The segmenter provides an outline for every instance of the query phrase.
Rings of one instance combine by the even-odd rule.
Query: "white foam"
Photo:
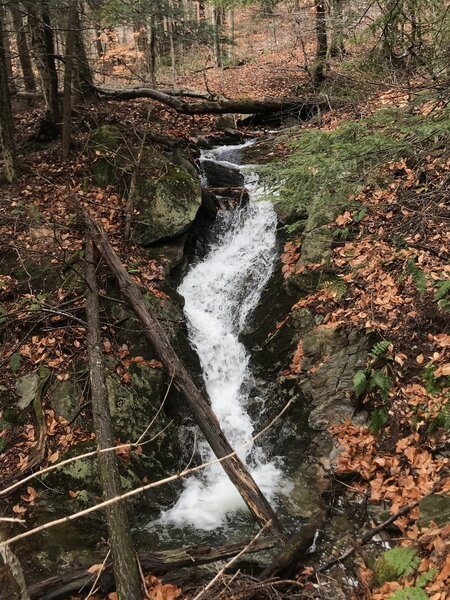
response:
[[[190,269],[178,290],[184,297],[190,340],[197,351],[203,371],[205,384],[212,408],[233,448],[238,448],[254,436],[253,424],[247,411],[248,392],[252,385],[252,377],[249,367],[249,356],[239,337],[251,312],[256,306],[272,271],[276,253],[276,216],[271,202],[255,201],[263,193],[254,174],[243,171],[250,190],[250,202],[247,206],[228,214],[223,232],[206,257]],[[213,465],[205,470],[202,475],[189,478],[184,485],[184,489],[175,505],[161,515],[160,522],[181,527],[190,525],[203,530],[211,530],[225,524],[227,514],[245,509],[243,501],[219,465]],[[276,464],[267,460],[261,448],[250,445],[239,451],[240,457],[247,463],[254,478],[269,500],[273,500],[281,486],[282,472]],[[252,142],[248,142],[240,146],[219,148],[205,153],[205,158],[217,160]],[[214,458],[208,444],[202,443],[200,449],[202,459],[207,461]]]

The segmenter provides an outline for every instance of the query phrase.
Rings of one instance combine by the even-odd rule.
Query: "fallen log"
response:
[[[271,563],[266,567],[260,575],[258,579],[265,580],[276,576],[289,577],[295,577],[298,571],[298,563],[315,543],[318,532],[317,524],[312,524],[306,525],[290,538],[275,556]]]
[[[220,426],[219,421],[201,392],[195,384],[173,348],[166,332],[159,322],[151,313],[140,290],[132,280],[110,243],[104,230],[86,210],[82,209],[83,216],[88,230],[95,244],[117,280],[122,293],[127,300],[143,326],[145,334],[155,350],[159,358],[173,379],[173,384],[180,392],[184,398],[202,432],[217,458],[222,458],[234,454],[220,463],[260,526],[264,526],[271,520],[270,531],[283,542],[285,538],[281,524],[275,512],[260,490],[245,466],[231,447]]]
[[[249,545],[249,539],[243,542],[214,548],[206,546],[196,546],[179,549],[168,550],[151,553],[140,554],[139,559],[143,572],[152,574],[159,577],[166,575],[170,578],[171,573],[175,573],[183,568],[194,567],[229,558],[239,553]],[[31,600],[64,600],[72,594],[76,594],[82,589],[87,591],[96,578],[97,573],[90,573],[86,568],[79,568],[67,573],[54,576],[33,585],[28,589]],[[98,579],[98,586],[103,593],[110,593],[114,588],[114,579],[111,561],[105,565],[104,570]],[[277,544],[278,540],[272,536],[256,542],[247,549],[245,553],[254,553],[272,548]],[[3,600],[13,600],[13,596],[8,596]]]
[[[95,91],[100,99],[111,99],[121,101],[143,98],[153,99],[172,108],[179,113],[191,115],[200,114],[219,114],[234,113],[243,114],[266,113],[289,111],[302,111],[309,108],[316,109],[328,109],[332,107],[342,106],[342,101],[324,96],[314,96],[253,99],[218,99],[195,102],[188,102],[181,100],[172,93],[151,88],[126,88],[122,89],[112,88],[95,87]]]

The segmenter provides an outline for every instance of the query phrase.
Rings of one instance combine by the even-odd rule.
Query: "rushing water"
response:
[[[262,191],[255,173],[242,167],[250,197],[249,205],[222,215],[215,226],[214,239],[206,256],[193,264],[177,291],[184,296],[190,341],[198,354],[202,368],[206,388],[212,407],[229,441],[245,462],[262,491],[272,501],[281,487],[282,474],[278,465],[268,460],[260,446],[248,442],[256,432],[248,412],[249,394],[257,395],[249,366],[249,356],[239,337],[258,302],[272,272],[276,254],[276,216],[271,202],[260,200]],[[245,508],[242,500],[220,465],[211,465],[201,475],[188,478],[176,504],[162,515],[160,521],[180,527],[189,525],[199,529],[211,530],[224,525],[228,514]],[[240,162],[240,149],[246,145],[220,147],[204,153],[203,157],[232,167]],[[199,449],[202,460],[209,461],[214,457],[206,442],[201,442]]]

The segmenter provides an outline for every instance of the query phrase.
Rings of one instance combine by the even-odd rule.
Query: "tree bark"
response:
[[[94,425],[98,449],[113,447],[114,443],[107,391],[105,382],[99,320],[99,299],[95,271],[93,243],[91,237],[87,234],[85,250],[86,270],[86,309],[88,326],[87,339],[92,408]],[[117,502],[106,507],[107,528],[113,561],[114,576],[119,600],[137,600],[142,599],[141,583],[131,538],[125,506],[123,502]],[[116,455],[112,451],[99,454],[98,461],[100,477],[105,499],[117,497],[122,493]]]
[[[58,93],[58,78],[55,61],[54,44],[54,39],[48,9],[48,4],[46,0],[40,0],[37,5],[34,0],[27,0],[23,2],[28,14],[32,37],[32,44],[42,83],[50,120],[55,125],[60,122],[60,111]]]
[[[78,9],[74,17],[74,66],[75,84],[77,95],[82,101],[87,102],[93,101],[96,97],[93,89],[94,85],[92,72],[87,55],[83,35],[83,29]]]
[[[316,88],[325,80],[325,72],[327,57],[327,36],[326,13],[325,0],[314,0],[316,13],[316,53],[315,64],[313,70],[313,83]]]
[[[173,378],[174,385],[183,395],[201,430],[216,456],[220,458],[233,454],[233,450],[225,436],[214,413],[176,354],[164,329],[148,309],[142,294],[130,277],[111,245],[104,230],[87,212],[83,211],[87,228],[102,256],[116,277],[123,296],[127,299],[144,328],[145,333],[160,359]],[[220,463],[242,497],[258,523],[265,527],[270,520],[269,527],[273,534],[284,540],[283,529],[273,509],[261,492],[239,457],[235,454]]]
[[[62,151],[63,159],[67,159],[69,155],[71,142],[72,122],[73,72],[74,59],[75,39],[76,14],[78,9],[77,0],[70,0],[69,7],[69,12],[67,22],[67,31],[66,44],[65,61],[63,103],[63,122]]]
[[[14,77],[11,47],[9,24],[8,23],[8,17],[5,6],[0,8],[3,14],[0,20],[2,24],[3,30],[3,38],[5,54],[5,60],[6,64],[9,87],[10,93],[13,94],[16,89],[16,85]]]
[[[332,57],[341,57],[344,53],[344,38],[343,15],[343,0],[332,0],[330,9],[331,23],[329,50],[329,55]]]
[[[13,22],[16,34],[16,41],[18,52],[18,56],[23,76],[25,92],[36,92],[36,85],[28,43],[27,35],[21,12],[15,6],[11,9],[13,20]]]
[[[3,174],[7,182],[11,182],[16,178],[18,169],[14,136],[14,130],[10,98],[4,41],[3,32],[3,10],[0,14],[0,147],[3,157]]]

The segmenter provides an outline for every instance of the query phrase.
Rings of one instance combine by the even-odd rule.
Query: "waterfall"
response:
[[[206,389],[212,408],[233,448],[238,449],[256,433],[247,409],[250,391],[255,392],[247,351],[239,338],[271,275],[276,255],[276,215],[270,202],[258,199],[263,193],[256,174],[241,167],[250,196],[250,202],[241,208],[222,214],[215,226],[215,238],[205,257],[194,264],[187,273],[178,290],[185,300],[184,310],[187,319],[190,342],[198,353]],[[246,508],[242,500],[220,465],[207,467],[201,474],[187,479],[180,497],[173,507],[162,514],[160,521],[180,527],[189,525],[204,530],[211,530],[224,525],[228,514]],[[249,444],[238,452],[268,500],[273,500],[281,485],[282,473],[276,464],[267,460],[261,447]],[[245,145],[220,147],[204,153],[203,157],[223,165],[236,167],[239,160],[239,151]],[[215,458],[206,442],[201,442],[199,449],[202,460],[206,462]]]

